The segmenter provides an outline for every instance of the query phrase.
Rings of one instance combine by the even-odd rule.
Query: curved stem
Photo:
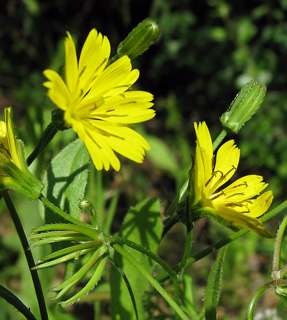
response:
[[[72,222],[70,223],[74,224],[88,228],[93,229],[94,229],[93,226],[92,226],[77,219],[71,216],[59,208],[57,207],[52,203],[42,194],[41,193],[38,199],[46,206],[60,216],[67,221]]]
[[[52,122],[47,126],[47,127],[43,133],[38,144],[31,154],[29,156],[26,161],[28,166],[34,161],[37,157],[45,148],[53,138],[56,134],[58,131]]]
[[[27,261],[32,279],[36,294],[41,315],[41,320],[48,320],[48,315],[47,311],[44,297],[43,292],[37,270],[34,270],[35,264],[33,256],[29,249],[29,245],[24,231],[18,215],[16,210],[7,191],[1,191],[6,204],[11,216],[17,232]]]
[[[123,244],[128,246],[144,254],[153,260],[161,266],[167,273],[171,279],[173,283],[174,287],[174,299],[178,304],[179,302],[179,292],[178,279],[177,275],[173,269],[168,266],[164,260],[163,260],[157,255],[152,252],[146,248],[142,246],[127,239],[120,237],[111,237],[111,238],[107,240],[109,241],[111,245],[116,244]]]
[[[26,317],[27,320],[37,320],[33,314],[31,313],[30,309],[25,306],[22,301],[18,299],[18,297],[13,294],[13,293],[1,285],[0,286],[0,296],[13,306],[15,308]]]
[[[249,304],[248,308],[247,319],[249,320],[253,320],[253,315],[256,304],[259,299],[264,292],[266,290],[270,288],[271,286],[271,284],[269,283],[267,283],[265,284],[257,290],[256,294],[253,297]]]
[[[278,230],[276,237],[274,252],[272,268],[272,274],[277,272],[280,268],[280,259],[281,247],[285,230],[287,226],[287,216],[285,216]],[[281,271],[280,273],[280,277],[281,279],[284,275],[281,274]],[[281,270],[286,273],[286,271],[284,270],[285,271]]]
[[[131,254],[130,254],[119,245],[115,243],[114,242],[113,247],[120,255],[121,255],[126,259],[144,276],[150,283],[161,295],[166,301],[174,310],[180,318],[185,320],[189,320],[188,316],[184,313],[180,307],[170,296],[154,278],[143,268],[141,264],[136,261]]]

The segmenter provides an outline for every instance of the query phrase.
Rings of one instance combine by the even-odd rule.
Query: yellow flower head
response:
[[[5,110],[5,121],[0,121],[0,190],[9,189],[14,189],[24,194],[31,199],[36,199],[43,188],[43,184],[28,171],[24,156],[22,141],[17,140],[15,137],[11,115],[12,109],[7,107]]]
[[[117,172],[120,168],[120,163],[114,151],[136,162],[142,163],[145,153],[145,149],[149,151],[149,146],[142,136],[130,128],[131,125],[151,119],[155,114],[154,110],[150,109],[153,105],[152,101],[153,97],[150,93],[142,91],[128,91],[138,78],[140,72],[136,69],[132,70],[131,61],[127,56],[123,56],[106,68],[111,51],[109,40],[93,29],[89,34],[84,44],[78,62],[74,41],[68,32],[65,44],[65,82],[59,74],[52,70],[45,70],[44,75],[49,79],[43,84],[49,89],[48,96],[57,106],[64,111],[64,120],[67,127],[72,127],[79,137],[85,144],[97,169],[109,170],[111,165]]]
[[[270,232],[265,229],[257,218],[264,214],[268,209],[272,203],[273,197],[272,190],[259,195],[267,186],[263,181],[263,177],[256,175],[247,175],[237,180],[225,188],[221,188],[233,175],[237,169],[240,156],[240,151],[234,143],[234,140],[227,141],[219,149],[216,156],[216,160],[214,163],[212,140],[206,122],[195,124],[195,130],[197,139],[194,174],[194,188],[195,196],[194,203],[200,207],[202,211],[210,212],[214,216],[218,216],[232,225],[243,227],[267,237],[274,236]]]

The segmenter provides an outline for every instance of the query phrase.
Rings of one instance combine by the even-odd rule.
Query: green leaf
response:
[[[223,249],[219,251],[216,260],[208,277],[208,280],[205,295],[205,314],[206,320],[216,320],[217,318],[217,313],[216,309],[219,301],[222,282],[223,268],[224,259],[225,255],[225,248],[223,248]]]
[[[121,236],[143,246],[153,252],[156,253],[161,237],[162,229],[159,200],[149,198],[140,203],[136,206],[130,209],[125,218],[121,230]],[[112,319],[137,319],[134,305],[124,280],[116,269],[112,267],[110,276],[111,294]],[[128,262],[119,254],[115,254],[114,259],[118,268],[125,274],[129,281],[135,302],[138,315],[138,319],[146,319],[144,312],[143,302],[144,292],[147,288],[148,284],[147,280]],[[143,254],[131,248],[124,246],[143,267],[151,274],[155,263]]]
[[[78,139],[71,143],[58,154],[50,163],[44,176],[43,182],[45,186],[43,193],[46,198],[75,218],[79,218],[80,210],[78,207],[80,199],[83,198],[88,177],[88,167],[89,155],[82,141]],[[46,223],[53,223],[62,221],[57,215],[40,203],[40,215],[44,218]]]
[[[178,165],[174,156],[173,152],[169,146],[162,140],[154,136],[146,136],[146,140],[147,140],[150,146],[151,150],[150,152],[147,152],[147,158],[152,162],[159,168],[166,171],[171,173],[174,174],[176,173],[178,169]]]
[[[194,301],[192,289],[193,281],[192,277],[188,274],[187,273],[183,273],[182,279],[183,283],[182,298],[183,310],[189,315],[190,315],[193,320],[198,320],[201,318],[197,314],[195,310],[195,306]]]

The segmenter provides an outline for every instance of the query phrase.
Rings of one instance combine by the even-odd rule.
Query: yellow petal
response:
[[[247,175],[237,180],[230,185],[219,192],[212,195],[212,200],[215,204],[224,203],[240,203],[245,200],[250,199],[260,194],[260,193],[269,185],[263,182],[263,177],[256,175]]]
[[[103,170],[101,169],[109,170],[111,165],[118,172],[120,168],[120,163],[118,159],[114,153],[111,147],[104,141],[103,136],[95,131],[86,129],[82,130],[81,129],[77,130],[77,128],[73,127],[74,130],[78,133],[79,137],[85,144],[88,151],[97,170]]]
[[[67,32],[67,37],[65,40],[65,75],[66,79],[65,79],[68,88],[71,94],[72,93],[74,92],[78,82],[78,78],[79,74],[78,69],[78,65],[76,52],[75,45],[71,36],[69,32]]]
[[[269,208],[273,200],[273,195],[272,191],[267,191],[252,201],[252,202],[249,206],[250,213],[248,213],[248,216],[255,218],[262,216]]]
[[[54,71],[49,69],[48,69],[44,71],[44,75],[46,76],[49,81],[45,82],[43,85],[49,89],[48,94],[49,97],[55,105],[57,105],[60,109],[65,110],[66,110],[71,101],[71,95],[66,85],[60,75]]]
[[[22,164],[19,158],[17,142],[16,141],[13,124],[12,119],[12,114],[11,116],[12,109],[10,106],[9,108],[5,108],[5,119],[7,131],[7,135],[8,149],[10,153],[12,160],[18,168],[22,168]]]
[[[208,191],[206,188],[206,184],[211,177],[212,171],[212,161],[213,157],[212,142],[210,134],[205,122],[198,124],[194,123],[197,140],[196,146],[195,165],[195,187],[196,197],[198,200],[202,197],[202,193],[205,193],[205,198],[208,198],[209,194],[206,194]]]
[[[240,152],[234,143],[234,140],[230,140],[223,144],[219,149],[217,153],[215,166],[214,171],[214,175],[211,181],[210,186],[210,192],[212,193],[225,183],[232,177],[236,170],[238,166],[240,156]]]
[[[103,96],[105,99],[112,96],[121,94],[131,87],[138,78],[139,76],[139,72],[136,68],[132,70],[132,68],[130,60],[127,56],[123,56],[123,57],[119,59],[104,70],[100,76],[96,80],[92,88],[90,93],[89,91],[89,99],[97,95]]]
[[[109,41],[106,37],[99,33],[94,29],[92,29],[89,34],[84,44],[80,55],[79,64],[80,86],[86,93],[90,89],[93,84],[95,80],[104,70],[109,59],[111,49]]]
[[[197,144],[199,145],[200,149],[204,149],[206,153],[208,158],[212,159],[213,155],[213,150],[212,141],[209,130],[205,122],[200,122],[202,123],[194,123],[195,131],[197,139]]]
[[[146,92],[140,91],[136,92],[130,91],[120,95],[114,96],[108,99],[106,99],[102,105],[90,112],[89,118],[101,119],[110,123],[125,124],[132,124],[142,122],[150,119],[155,116],[155,112],[153,109],[149,109],[154,105],[151,101],[153,97],[152,95]]]
[[[215,209],[217,214],[232,225],[242,227],[252,231],[265,237],[274,237],[273,233],[270,232],[262,226],[262,223],[258,219],[245,215],[239,213],[231,209],[227,208],[223,206],[220,206]]]

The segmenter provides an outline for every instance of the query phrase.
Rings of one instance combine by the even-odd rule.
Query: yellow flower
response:
[[[13,189],[18,191],[24,194],[31,199],[37,199],[43,187],[43,184],[29,172],[24,157],[23,146],[20,140],[17,140],[15,137],[11,115],[12,109],[7,107],[5,110],[5,121],[0,121],[0,190]]]
[[[263,177],[256,175],[247,175],[237,180],[225,188],[221,188],[233,175],[237,169],[240,156],[240,151],[236,146],[233,140],[228,141],[221,146],[218,150],[215,163],[214,162],[212,140],[206,122],[195,124],[195,130],[197,139],[194,174],[194,189],[195,195],[194,204],[200,208],[199,210],[209,212],[215,217],[218,216],[232,225],[243,227],[267,237],[274,235],[265,229],[257,218],[264,214],[268,209],[272,203],[273,197],[272,190],[259,195],[268,185],[263,182]]]
[[[49,79],[44,84],[48,89],[48,96],[58,107],[64,111],[64,120],[67,127],[72,127],[79,137],[85,144],[97,169],[109,170],[111,165],[117,172],[120,168],[120,163],[114,151],[136,162],[142,163],[145,153],[145,149],[149,151],[149,146],[143,137],[131,128],[133,124],[145,121],[153,118],[155,114],[154,110],[150,109],[153,105],[152,101],[153,97],[150,93],[142,91],[128,91],[138,78],[140,72],[136,69],[132,70],[131,60],[125,55],[106,68],[110,54],[110,44],[108,39],[93,29],[89,34],[84,44],[78,62],[75,46],[71,36],[68,32],[65,44],[65,82],[59,74],[52,70],[45,70],[44,75]]]

